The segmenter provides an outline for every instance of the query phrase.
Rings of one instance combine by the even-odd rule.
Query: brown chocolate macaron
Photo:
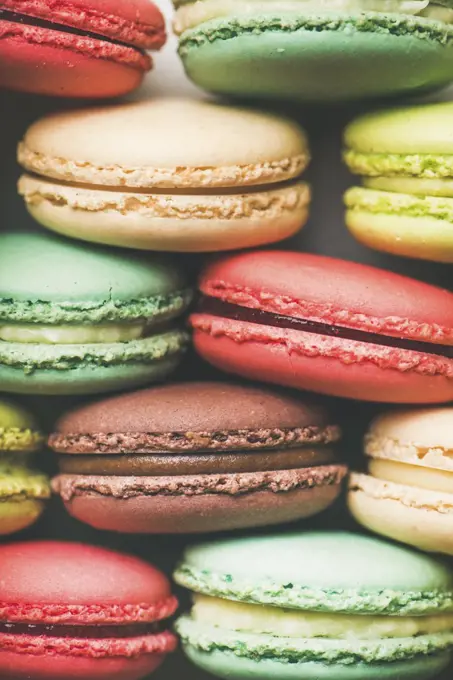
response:
[[[327,508],[339,494],[347,468],[339,463],[333,446],[340,436],[339,426],[333,424],[325,409],[304,399],[257,387],[217,383],[185,383],[157,387],[111,398],[75,410],[61,419],[49,440],[49,446],[59,454],[60,475],[53,480],[53,490],[62,497],[69,512],[75,517],[97,528],[130,533],[185,533],[215,531],[284,523],[313,515]]]

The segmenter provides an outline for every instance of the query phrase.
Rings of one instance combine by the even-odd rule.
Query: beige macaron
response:
[[[351,474],[348,502],[349,508],[356,520],[370,530],[427,551],[453,555],[453,407],[389,412],[374,420],[365,438],[365,452],[369,459],[369,474]]]
[[[296,233],[307,221],[310,192],[300,176],[310,160],[307,139],[299,125],[287,118],[243,108],[230,107],[206,101],[171,99],[147,101],[60,113],[42,118],[29,128],[18,148],[18,160],[27,172],[19,181],[19,190],[32,216],[45,227],[73,238],[131,248],[181,252],[203,252],[245,248],[279,241]]]

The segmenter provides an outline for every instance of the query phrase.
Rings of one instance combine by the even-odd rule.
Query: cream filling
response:
[[[445,493],[453,494],[453,472],[445,470],[438,470],[424,466],[420,466],[392,461],[379,459],[372,459],[369,464],[369,471],[372,476],[382,480],[407,486]]]
[[[201,623],[236,631],[267,634],[277,637],[302,638],[326,638],[360,640],[376,640],[386,638],[400,638],[413,637],[417,635],[432,634],[453,629],[453,614],[413,617],[335,614],[290,610],[273,607],[240,603],[197,594],[194,598],[194,605],[192,611],[192,619]]]
[[[431,179],[400,177],[377,177],[375,178],[363,178],[363,185],[369,189],[414,195],[422,196],[447,197],[453,197],[453,179]]]
[[[0,325],[0,340],[12,343],[57,344],[79,344],[116,343],[127,342],[138,339],[144,336],[146,323],[120,324],[111,324],[101,324],[89,326],[65,325],[57,326],[33,324],[22,324]]]
[[[418,15],[448,23],[453,22],[453,10],[441,7],[430,5],[429,0],[257,0],[199,0],[195,2],[184,0],[175,0],[174,6],[178,7],[174,21],[174,30],[178,35],[205,22],[229,16],[252,15],[259,13],[274,12],[278,14],[295,12],[300,15],[304,12],[315,14],[332,11],[371,11],[383,13],[394,13],[406,15]]]

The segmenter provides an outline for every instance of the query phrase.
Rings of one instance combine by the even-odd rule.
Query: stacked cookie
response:
[[[371,251],[349,250],[347,229],[337,226],[342,245],[331,244],[326,223],[317,225],[321,248],[314,247],[309,223],[312,197],[324,208],[333,194],[317,186],[322,176],[328,185],[336,173],[333,161],[317,166],[318,148],[333,138],[330,107],[300,113],[281,103],[340,103],[423,94],[453,81],[453,2],[449,0],[263,0],[259,3],[234,0],[176,0],[173,26],[185,72],[195,84],[230,101],[199,97],[163,96],[104,101],[137,91],[152,64],[148,51],[162,48],[167,39],[163,14],[150,0],[5,0],[0,6],[0,87],[5,89],[5,108],[30,101],[36,106],[17,136],[19,222],[5,219],[0,236],[0,393],[14,393],[15,402],[0,398],[0,535],[30,532],[0,545],[0,677],[9,680],[139,680],[148,676],[178,644],[171,620],[178,606],[166,574],[146,561],[157,562],[175,581],[193,595],[193,606],[173,625],[188,659],[204,672],[225,679],[427,680],[449,670],[453,640],[453,574],[450,564],[424,552],[452,557],[453,294],[447,266],[453,262],[452,103],[429,103],[369,112],[347,123],[343,138],[345,165],[364,182],[346,191],[344,221],[352,236]],[[366,265],[372,249],[411,260],[377,260],[384,268]],[[57,105],[26,94],[99,101]],[[191,672],[179,664],[160,678],[186,677]],[[191,534],[215,536],[181,548]],[[361,527],[383,537],[364,536]]]

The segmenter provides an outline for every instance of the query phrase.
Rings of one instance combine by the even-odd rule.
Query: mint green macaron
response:
[[[174,0],[176,10],[174,29],[179,38],[179,52],[188,76],[199,86],[211,92],[254,99],[270,98],[314,102],[337,102],[416,93],[444,86],[452,81],[453,37],[453,4],[450,0],[320,0]]]
[[[192,612],[180,618],[176,625],[188,657],[201,668],[221,678],[276,680],[374,680],[381,677],[390,680],[424,680],[433,677],[448,665],[453,639],[453,573],[446,565],[420,553],[372,538],[341,532],[309,532],[223,540],[188,548],[174,576],[177,583],[195,592]]]
[[[165,258],[85,245],[45,233],[0,234],[0,391],[35,394],[89,394],[121,389],[165,378],[177,365],[188,342],[187,332],[173,325],[173,320],[182,314],[190,301],[191,295],[183,276],[173,263]]]
[[[0,536],[10,534],[23,529],[34,523],[44,510],[45,502],[50,496],[50,481],[45,475],[29,466],[29,457],[44,444],[44,435],[39,429],[32,415],[20,406],[5,400],[1,398],[0,403]]]
[[[345,193],[346,224],[353,236],[367,247],[397,255],[453,264],[453,101],[436,104],[399,108],[369,113],[353,121],[345,130],[345,161],[351,171],[362,177],[363,185],[351,188]]]

